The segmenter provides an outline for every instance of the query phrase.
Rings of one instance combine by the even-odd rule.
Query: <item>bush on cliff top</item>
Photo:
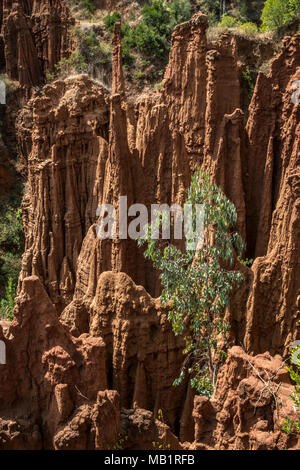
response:
[[[223,15],[222,18],[221,22],[219,22],[218,27],[227,29],[231,29],[232,28],[238,30],[243,33],[250,36],[254,35],[258,33],[258,28],[256,24],[252,22],[244,22],[233,17],[228,15]]]
[[[168,54],[170,47],[171,36],[174,28],[177,24],[187,20],[192,16],[192,8],[189,0],[176,0],[170,3],[163,0],[154,0],[142,7],[142,20],[134,26],[130,26],[127,22],[122,24],[122,37],[123,59],[125,66],[129,67],[133,64],[134,60],[131,54],[136,51],[146,58],[157,59],[166,63],[168,58]],[[112,33],[114,24],[121,20],[121,15],[117,10],[108,15],[104,18],[104,26]]]
[[[284,26],[289,23],[293,20],[300,15],[300,0],[266,0],[264,8],[262,12],[261,21],[263,30],[276,30]]]
[[[210,182],[209,176],[198,170],[193,177],[191,185],[187,193],[187,203],[195,208],[197,204],[203,204],[204,211],[203,236],[203,246],[183,252],[169,242],[152,238],[153,231],[160,230],[164,222],[164,216],[158,216],[155,225],[145,227],[145,239],[139,239],[139,246],[146,244],[145,257],[151,260],[156,268],[161,271],[160,277],[163,288],[161,299],[163,306],[168,307],[169,311],[168,317],[176,335],[183,335],[185,342],[185,358],[179,378],[175,380],[174,385],[180,384],[188,373],[191,377],[191,386],[201,394],[210,396],[214,388],[219,367],[226,353],[227,335],[229,327],[224,318],[225,308],[230,306],[230,295],[234,286],[238,286],[243,280],[242,273],[230,269],[236,252],[241,257],[245,245],[239,234],[233,231],[237,221],[237,215],[235,207],[226,197],[220,188]],[[194,209],[193,221],[193,231],[196,227],[196,212]],[[191,238],[188,233],[187,239]]]

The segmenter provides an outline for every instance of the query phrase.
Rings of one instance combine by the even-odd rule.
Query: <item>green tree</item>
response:
[[[155,28],[160,35],[164,35],[169,32],[171,15],[168,7],[165,1],[161,0],[155,0],[148,5],[145,5],[142,10],[142,14],[144,23],[149,27]]]
[[[178,24],[187,21],[192,15],[192,7],[190,2],[185,0],[175,0],[170,3],[171,24],[172,30]]]
[[[262,29],[269,30],[276,30],[282,27],[291,21],[299,15],[300,11],[300,0],[285,0],[284,2],[281,0],[267,0],[263,9],[261,18],[262,24]]]
[[[288,6],[291,16],[294,16],[299,17],[300,13],[300,0],[288,0]]]
[[[209,176],[197,170],[192,179],[191,185],[187,193],[187,202],[195,208],[197,204],[202,204],[204,217],[203,228],[203,245],[200,249],[182,251],[169,242],[165,247],[163,242],[152,238],[153,231],[162,227],[163,217],[157,217],[157,226],[146,226],[145,231],[145,237],[138,242],[140,246],[146,243],[145,257],[152,260],[154,266],[161,271],[160,277],[163,288],[161,297],[162,305],[169,307],[168,317],[176,335],[183,335],[185,342],[185,358],[179,378],[175,380],[174,385],[180,384],[188,372],[191,376],[191,385],[200,393],[210,396],[213,391],[216,380],[219,365],[226,354],[224,350],[229,326],[224,319],[225,308],[230,306],[230,295],[234,286],[238,286],[243,280],[242,274],[231,269],[235,256],[235,251],[240,257],[246,245],[238,233],[233,231],[237,221],[237,214],[234,205],[226,198],[221,189],[211,182]],[[193,220],[193,228],[196,228],[196,212],[194,209]],[[187,242],[191,237],[187,233]]]
[[[221,0],[201,0],[200,5],[200,10],[204,12],[204,13],[208,15],[209,23],[210,25],[213,24],[217,23],[220,19],[223,13],[222,2]]]

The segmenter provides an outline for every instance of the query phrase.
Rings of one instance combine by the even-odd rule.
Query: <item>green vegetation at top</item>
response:
[[[24,236],[22,219],[20,207],[23,190],[23,186],[19,184],[14,191],[8,196],[1,198],[0,203],[0,318],[12,319],[12,313],[14,306],[14,299],[16,295],[17,284],[21,266],[21,259],[24,249]]]
[[[225,14],[222,16],[222,20],[217,25],[221,28],[234,28],[239,30],[243,32],[247,35],[254,35],[258,33],[258,26],[253,22],[246,21],[240,20],[234,17]]]
[[[242,0],[233,2],[227,2],[216,0],[202,0],[200,4],[209,17],[210,25],[217,25],[221,28],[237,29],[248,35],[253,35],[259,32],[270,31],[275,31],[287,25],[300,16],[300,0],[267,0],[264,2],[260,0],[247,2]],[[232,9],[232,3],[236,5]]]
[[[161,272],[160,277],[163,288],[161,297],[162,305],[168,307],[169,311],[168,317],[176,335],[183,335],[185,342],[185,358],[179,378],[175,380],[174,385],[179,385],[189,374],[191,378],[191,386],[201,394],[209,396],[212,394],[220,365],[226,353],[229,326],[224,317],[225,309],[230,306],[230,295],[234,287],[243,283],[243,274],[231,269],[237,254],[240,258],[246,246],[239,234],[234,231],[237,221],[237,215],[235,207],[226,197],[220,188],[210,182],[209,176],[197,170],[192,179],[191,185],[187,193],[187,202],[195,209],[197,204],[203,204],[203,244],[195,249],[182,251],[172,244],[154,238],[152,233],[163,228],[165,214],[157,215],[156,224],[145,227],[145,239],[139,239],[139,247],[146,243],[145,257],[151,260],[156,268]],[[192,231],[195,231],[197,215],[194,209]],[[188,241],[192,241],[193,237],[191,232],[186,235]]]
[[[110,80],[111,54],[111,39],[115,22],[121,21],[123,63],[128,81],[133,82],[137,85],[149,85],[156,83],[156,89],[160,86],[165,66],[168,60],[172,32],[177,24],[188,20],[197,11],[204,11],[208,16],[210,26],[208,36],[209,40],[217,39],[226,31],[234,32],[245,37],[255,38],[259,41],[271,40],[274,31],[279,31],[279,36],[283,35],[286,27],[294,23],[295,19],[299,18],[300,10],[300,0],[250,0],[196,0],[192,2],[188,0],[144,0],[134,4],[122,0],[116,4],[116,10],[107,14],[97,7],[95,0],[68,0],[75,17],[80,20],[81,24],[73,29],[78,48],[68,57],[61,60],[57,67],[57,74],[66,76],[75,73],[88,73],[101,80],[107,80],[108,87]],[[86,19],[92,20],[93,24],[87,25]],[[46,77],[53,80],[55,74]],[[244,77],[250,85],[249,77]],[[249,95],[253,92],[249,86]]]
[[[242,22],[242,23],[249,22],[259,23],[261,12],[264,4],[263,0],[237,0],[233,1],[221,0],[199,0],[198,2],[200,10],[204,11],[208,16],[210,25],[216,25],[222,20],[222,16],[226,14]]]
[[[295,19],[300,16],[300,0],[266,0],[264,8],[262,14],[261,18],[263,30],[276,30],[283,27]]]
[[[124,66],[129,67],[133,64],[134,60],[133,52],[138,52],[146,59],[157,60],[166,63],[170,47],[171,35],[176,25],[189,19],[192,14],[192,8],[189,0],[176,0],[172,2],[168,2],[164,0],[152,0],[149,4],[145,4],[141,12],[142,17],[141,21],[134,26],[130,26],[127,22],[122,24],[122,43]],[[121,19],[121,14],[117,11],[104,17],[104,26],[112,33],[114,24]]]

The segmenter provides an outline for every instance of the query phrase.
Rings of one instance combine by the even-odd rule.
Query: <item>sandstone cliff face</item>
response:
[[[158,299],[152,299],[142,286],[136,286],[128,275],[121,273],[103,272],[98,280],[95,296],[90,307],[85,304],[86,310],[76,299],[63,313],[60,320],[76,334],[80,331],[86,331],[94,337],[102,337],[106,345],[106,363],[108,374],[109,387],[119,391],[122,406],[129,408],[135,406],[154,411],[155,416],[160,408],[165,410],[165,422],[173,429],[179,431],[179,421],[183,417],[186,398],[186,386],[181,386],[174,394],[173,380],[179,375],[183,345],[182,340],[174,336],[170,324],[167,320],[167,312],[162,310]]]
[[[273,62],[269,77],[259,75],[250,109],[250,115],[247,127],[248,141],[247,175],[245,184],[247,197],[248,231],[249,248],[256,258],[253,268],[254,279],[247,307],[246,347],[256,353],[268,350],[272,353],[286,350],[299,332],[300,309],[299,298],[300,290],[299,279],[300,267],[299,244],[300,237],[299,224],[300,209],[299,134],[299,105],[292,103],[292,83],[299,78],[300,48],[300,34],[285,40],[282,52]],[[272,328],[272,336],[268,333]]]
[[[193,416],[195,423],[195,441],[192,448],[197,449],[265,450],[286,449],[299,449],[300,444],[299,437],[295,434],[288,435],[281,430],[283,419],[299,420],[300,412],[296,413],[290,395],[294,391],[289,382],[288,375],[281,357],[277,355],[273,358],[267,353],[255,356],[249,356],[239,347],[234,347],[229,352],[228,359],[219,374],[215,392],[211,401],[205,397],[195,397]]]
[[[21,424],[12,423],[4,447],[99,448],[115,440],[120,426],[120,407],[131,410],[121,414],[121,423],[131,434],[129,448],[138,448],[132,429],[145,430],[145,446],[158,433],[164,440],[167,433],[175,448],[179,445],[171,430],[184,441],[194,442],[194,427],[191,423],[193,395],[187,385],[175,390],[171,383],[178,375],[182,358],[182,343],[174,336],[157,297],[160,293],[159,276],[144,259],[134,240],[98,240],[96,208],[102,203],[116,204],[120,196],[127,196],[129,204],[182,203],[194,168],[198,164],[207,170],[235,204],[238,212],[238,228],[248,244],[248,255],[256,258],[252,268],[241,267],[246,277],[245,286],[234,296],[228,319],[232,326],[232,344],[243,344],[248,353],[263,354],[254,359],[234,347],[220,375],[212,401],[196,398],[194,412],[196,434],[194,446],[244,449],[294,447],[298,445],[295,441],[285,441],[280,429],[282,418],[291,405],[287,398],[292,388],[286,384],[279,415],[275,416],[273,395],[263,396],[258,407],[262,381],[249,365],[249,360],[261,374],[274,374],[283,361],[277,355],[273,360],[267,352],[285,354],[299,331],[299,149],[299,106],[291,102],[292,82],[299,78],[299,34],[285,41],[281,54],[275,59],[269,76],[259,75],[246,128],[240,105],[240,90],[236,41],[227,35],[208,46],[206,39],[207,18],[199,13],[188,22],[175,27],[169,61],[161,93],[145,93],[133,104],[126,101],[121,59],[120,26],[116,25],[114,44],[112,94],[85,75],[56,81],[35,93],[18,118],[18,135],[28,183],[23,205],[26,245],[19,288],[20,303],[16,311],[17,323],[11,326],[6,336],[11,358],[23,352],[28,373],[21,370],[0,384],[5,410],[28,406],[33,396],[39,397],[34,409],[19,414],[28,424],[12,439],[14,427]],[[103,442],[98,431],[105,419],[113,420],[112,434]],[[162,408],[168,430],[154,421],[158,408]],[[15,350],[14,337],[19,338],[24,328],[24,342],[20,353]],[[41,415],[43,438],[33,428]],[[36,321],[33,329],[26,327],[22,317]],[[24,391],[19,397],[16,383],[25,380]],[[287,376],[281,373],[273,380],[287,382]],[[27,11],[34,12],[39,7],[29,2]],[[89,352],[94,346],[96,357],[92,359]],[[13,411],[6,420],[12,420]]]
[[[141,448],[151,448],[154,439],[159,445],[167,440],[175,449],[180,447],[178,441],[166,425],[154,419],[152,413],[138,408],[123,410],[121,418],[119,393],[115,390],[107,390],[108,386],[106,378],[106,358],[107,354],[105,344],[101,338],[84,334],[77,338],[72,337],[59,321],[55,309],[38,278],[33,275],[24,281],[24,291],[18,299],[18,304],[15,310],[15,319],[12,324],[0,322],[0,340],[6,343],[7,365],[0,365],[0,450],[32,449],[83,450],[93,449],[104,450],[117,448],[121,435],[127,435],[126,444],[128,448],[137,446],[137,436]],[[141,397],[137,397],[137,401],[141,401]]]
[[[249,256],[258,256],[276,251],[274,258],[279,263],[280,238],[283,246],[287,246],[285,237],[292,236],[289,259],[284,257],[286,266],[296,265],[292,273],[296,273],[299,266],[296,249],[298,211],[297,206],[297,141],[298,109],[291,101],[291,84],[297,78],[296,69],[299,62],[299,35],[285,42],[282,53],[274,61],[270,77],[259,75],[251,106],[247,129],[243,126],[244,115],[238,107],[240,94],[235,41],[226,35],[208,48],[205,37],[207,22],[205,15],[197,14],[191,21],[176,28],[173,36],[170,60],[161,94],[143,96],[136,104],[135,112],[126,104],[120,52],[120,38],[116,31],[113,61],[113,94],[101,112],[108,118],[103,122],[101,151],[81,148],[82,157],[78,155],[79,167],[92,152],[95,161],[89,168],[98,167],[95,190],[93,176],[81,187],[65,191],[65,211],[72,219],[72,234],[56,230],[54,220],[39,231],[44,238],[43,247],[44,259],[59,258],[50,270],[40,266],[35,270],[32,265],[39,266],[41,253],[36,230],[28,230],[28,241],[22,278],[34,272],[42,277],[51,298],[60,310],[70,302],[74,291],[77,302],[88,296],[92,303],[100,273],[106,271],[125,272],[154,296],[160,294],[157,276],[142,258],[132,240],[101,241],[96,238],[95,209],[97,203],[117,203],[119,196],[128,196],[128,205],[138,201],[149,207],[151,203],[182,203],[195,164],[200,163],[208,170],[237,207],[239,231],[247,242]],[[238,339],[246,338],[248,348],[257,353],[269,349],[273,352],[281,352],[285,336],[286,344],[295,336],[298,292],[298,286],[290,287],[290,282],[296,283],[296,276],[286,280],[283,288],[277,286],[282,282],[278,268],[266,288],[265,283],[256,280],[257,272],[265,261],[258,258],[253,267],[254,281],[247,286],[250,292],[248,306],[239,304],[232,318],[233,322],[243,317]],[[61,108],[67,99],[70,107],[75,107],[80,120],[89,119],[88,111],[80,105],[81,96],[70,90],[77,87],[76,80],[70,79],[47,86],[41,97],[34,98],[25,114],[20,120],[20,137],[24,158],[33,164],[34,172],[29,171],[29,191],[23,204],[33,208],[34,220],[36,220],[36,207],[41,199],[35,183],[31,181],[31,172],[36,179],[35,153],[48,162],[48,155],[59,146],[73,152],[68,142],[52,145],[39,113],[45,115],[54,107]],[[55,128],[49,133],[54,136],[63,123],[68,122],[69,115],[59,111],[50,114]],[[276,323],[274,339],[258,331],[255,318],[263,318],[264,330]],[[75,141],[87,138],[88,133],[72,124],[72,131]],[[287,188],[294,183],[295,190],[291,198],[284,187],[285,176],[293,174],[293,183],[287,183]],[[79,77],[83,94],[89,100],[89,82]],[[44,144],[38,138],[33,146],[31,135],[44,133]],[[280,212],[288,218],[285,225],[275,222],[281,219]],[[49,163],[41,166],[47,175],[52,171]],[[32,107],[37,117],[32,125],[30,115]],[[62,178],[69,189],[68,174],[63,172]],[[93,194],[93,203],[88,203],[90,196],[80,197],[82,193]],[[42,213],[47,204],[51,212],[51,206],[45,201],[38,212]],[[58,149],[51,158],[61,161]],[[260,336],[264,339],[263,345],[254,344]],[[292,315],[285,316],[280,309],[289,310]],[[290,217],[296,220],[291,232]],[[26,225],[30,226],[29,217],[25,215]],[[44,181],[39,189],[46,191]],[[289,207],[283,207],[283,196]],[[43,111],[40,103],[48,103]],[[71,179],[80,174],[77,169]],[[282,307],[282,295],[287,299]],[[51,183],[46,193],[53,190]],[[94,83],[93,94],[98,89]],[[286,90],[284,95],[277,90]],[[35,194],[30,193],[33,186]]]
[[[107,157],[108,119],[107,92],[88,78],[80,77],[63,81],[56,81],[54,85],[46,86],[42,96],[33,99],[24,110],[19,120],[19,132],[28,180],[28,188],[23,203],[26,232],[26,245],[20,282],[29,275],[36,274],[42,279],[54,303],[59,311],[70,302],[73,294],[78,257],[83,239],[96,216],[97,205],[102,191],[103,179],[103,165]]]
[[[69,445],[73,445],[77,438],[86,443],[83,447],[90,448],[97,439],[97,418],[100,408],[105,405],[105,401],[111,401],[111,407],[115,412],[117,421],[117,394],[113,391],[110,397],[106,391],[105,362],[105,347],[101,338],[91,338],[86,335],[77,339],[71,337],[59,322],[54,308],[37,277],[31,277],[25,281],[24,288],[15,311],[15,319],[12,325],[4,327],[0,326],[0,338],[5,340],[7,353],[7,364],[1,367],[0,383],[1,411],[0,427],[1,431],[0,448],[17,449],[17,448],[34,449],[45,447],[68,447],[68,433],[60,438],[60,427],[65,425],[71,413],[73,422],[77,423],[78,433],[75,426],[69,436]]]
[[[40,84],[47,73],[54,73],[56,64],[70,51],[71,44],[69,28],[74,22],[64,1],[56,0],[21,0],[17,2],[13,0],[3,0],[1,10],[1,40],[4,47],[0,48],[0,64],[6,63],[6,72],[10,79],[18,81],[21,86],[29,89]]]

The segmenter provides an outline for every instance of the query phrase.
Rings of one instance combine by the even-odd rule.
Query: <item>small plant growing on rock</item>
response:
[[[242,78],[244,82],[246,85],[248,92],[248,96],[250,102],[254,91],[255,87],[255,83],[253,77],[253,75],[249,67],[250,66],[246,66],[244,70],[242,72]]]
[[[291,380],[295,383],[295,388],[293,393],[291,396],[296,410],[300,408],[300,345],[291,350],[291,361],[293,365],[292,367],[286,367],[290,375]],[[295,433],[300,433],[300,422],[296,421],[293,421],[289,418],[283,420],[282,430],[288,434]]]
[[[115,442],[114,450],[125,450],[126,442],[128,440],[128,436],[122,432],[118,434],[118,439],[116,443]]]
[[[166,442],[166,437],[165,435],[162,442],[157,441],[153,441],[152,443],[153,449],[158,450],[170,450],[171,446],[171,444]],[[159,409],[157,413],[157,419],[163,423],[164,425],[164,418],[162,409]]]
[[[49,73],[51,72],[47,73],[46,74],[46,78],[48,82],[52,82],[55,78],[55,74],[53,73]]]
[[[250,259],[247,258],[243,259],[239,257],[238,256],[238,260],[242,265],[251,267],[254,261],[252,258]]]
[[[163,288],[161,299],[163,305],[169,308],[168,317],[176,335],[184,335],[185,347],[184,352],[185,358],[179,378],[175,380],[174,385],[179,385],[184,379],[186,374],[190,374],[192,387],[196,389],[200,394],[211,396],[215,386],[219,365],[226,353],[223,349],[227,342],[227,334],[229,327],[224,318],[225,309],[230,306],[230,295],[234,286],[240,285],[244,278],[241,273],[230,269],[234,261],[236,251],[241,258],[245,245],[238,233],[233,231],[237,221],[237,215],[235,207],[226,197],[218,186],[210,182],[209,176],[198,170],[194,174],[187,196],[187,202],[194,207],[198,204],[202,204],[204,209],[203,236],[203,243],[201,248],[184,252],[169,243],[165,247],[160,240],[152,239],[151,232],[158,229],[147,225],[145,239],[139,239],[139,245],[146,243],[145,257],[151,259],[155,267],[161,271],[160,277]],[[193,223],[196,227],[196,213],[193,218]],[[162,222],[159,218],[160,227]]]

